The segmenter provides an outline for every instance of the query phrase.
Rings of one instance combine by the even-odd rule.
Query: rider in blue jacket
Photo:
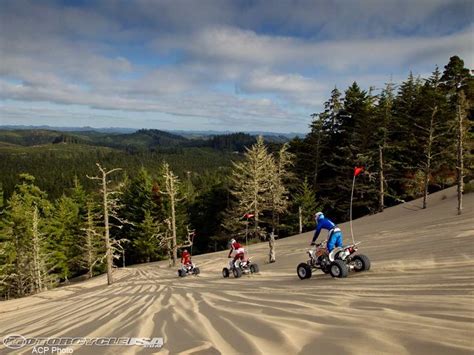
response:
[[[328,230],[328,238],[327,247],[329,253],[336,247],[343,247],[343,238],[341,230],[330,220],[324,216],[323,212],[319,212],[315,214],[315,218],[317,225],[312,241],[311,245],[315,245],[315,243],[322,229]]]

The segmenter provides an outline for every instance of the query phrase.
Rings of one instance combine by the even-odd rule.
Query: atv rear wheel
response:
[[[229,269],[225,267],[224,269],[223,267],[222,274],[224,278],[228,278],[230,274]]]
[[[312,274],[312,271],[310,266],[306,263],[300,263],[297,267],[297,273],[298,277],[302,280],[304,279],[311,278]]]
[[[233,267],[232,273],[233,271],[233,276],[236,278],[240,278],[242,275],[242,270],[239,268],[235,267],[234,269]]]
[[[334,277],[342,278],[347,277],[348,273],[348,269],[346,263],[342,260],[336,260],[330,265],[329,269],[331,276]]]
[[[250,272],[253,273],[257,273],[259,272],[259,268],[257,264],[251,264],[250,267]]]
[[[353,257],[353,259],[354,271],[358,272],[370,270],[371,264],[369,258],[365,255],[359,254]]]
[[[195,267],[193,271],[193,274],[196,275],[200,274],[200,270],[199,267]]]

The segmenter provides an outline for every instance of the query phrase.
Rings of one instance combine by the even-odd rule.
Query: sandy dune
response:
[[[298,263],[306,260],[305,251],[312,235],[308,233],[282,240],[277,243],[277,263],[265,264],[267,244],[251,245],[250,253],[260,265],[261,275],[245,276],[240,279],[222,279],[220,272],[227,260],[224,252],[198,256],[193,259],[202,269],[200,277],[177,278],[175,271],[167,268],[165,263],[156,263],[115,271],[116,284],[106,287],[104,275],[79,284],[50,291],[27,298],[0,303],[0,337],[14,332],[27,336],[103,336],[164,337],[165,346],[159,353],[216,354],[297,354],[472,354],[474,350],[474,194],[465,195],[465,211],[461,217],[456,214],[455,189],[450,189],[431,195],[428,210],[420,210],[418,201],[388,209],[383,213],[354,221],[356,240],[362,241],[361,251],[372,259],[372,268],[369,272],[349,275],[347,279],[335,279],[318,272],[309,280],[299,281],[295,271]],[[153,353],[150,349],[134,347],[74,348],[77,354],[112,354]],[[346,242],[351,241],[347,224],[342,224]],[[7,349],[0,344],[0,353],[7,353]],[[30,348],[19,353],[31,353]]]

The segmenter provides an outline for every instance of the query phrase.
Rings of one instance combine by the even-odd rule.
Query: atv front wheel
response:
[[[196,275],[200,274],[200,270],[199,267],[195,267],[193,271],[193,274]]]
[[[186,273],[185,274],[184,270],[180,269],[178,271],[178,276],[180,277],[184,277]]]
[[[360,254],[353,257],[354,272],[355,271],[357,272],[366,271],[370,269],[371,265],[369,258],[365,255]]]
[[[222,273],[222,274],[224,278],[228,278],[230,274],[229,269],[227,268],[223,268]]]
[[[297,267],[297,273],[298,277],[302,280],[304,279],[311,278],[312,274],[312,271],[310,266],[306,263],[300,263]]]
[[[241,269],[236,267],[237,268],[233,268],[232,273],[233,271],[233,276],[236,278],[240,278],[242,275],[242,271]]]
[[[334,277],[342,278],[347,277],[348,273],[348,269],[346,263],[342,260],[336,260],[330,265],[329,269],[331,276]]]
[[[257,273],[259,272],[259,268],[257,264],[251,264],[250,267],[250,272],[253,273]]]

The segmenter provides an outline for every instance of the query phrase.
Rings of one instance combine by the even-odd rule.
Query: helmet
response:
[[[315,219],[318,220],[321,218],[324,218],[324,216],[323,212],[317,212],[315,215]]]
[[[183,253],[188,253],[188,251],[189,250],[185,249],[184,248]]]
[[[230,244],[233,244],[237,241],[235,239],[231,239],[230,242]]]

